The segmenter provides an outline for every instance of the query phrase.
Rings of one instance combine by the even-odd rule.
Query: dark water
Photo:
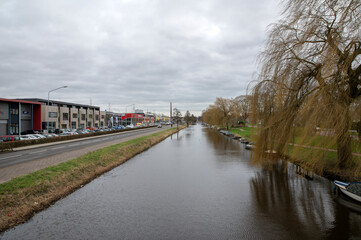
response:
[[[332,192],[332,185],[327,179],[319,178],[310,181],[295,174],[295,169],[291,166],[287,167],[279,165],[267,170],[249,165],[250,152],[244,149],[244,145],[209,129],[194,126],[184,130],[108,173],[100,177],[48,209],[38,214],[28,222],[4,233],[0,239],[361,239],[361,206],[341,198],[333,199]]]

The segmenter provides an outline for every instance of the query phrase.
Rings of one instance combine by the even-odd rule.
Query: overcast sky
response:
[[[218,97],[232,98],[246,93],[248,83],[253,80],[256,69],[256,58],[264,45],[267,35],[267,26],[277,20],[281,7],[280,0],[85,0],[0,0],[0,98],[47,98],[49,90],[66,85],[70,87],[50,93],[50,99],[93,105],[109,110],[119,112],[134,108],[169,114],[169,101],[183,113],[187,110],[197,115]]]

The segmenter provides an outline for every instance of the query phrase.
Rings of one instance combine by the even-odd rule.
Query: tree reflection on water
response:
[[[250,181],[250,187],[253,199],[253,204],[257,211],[267,216],[271,223],[286,229],[293,238],[304,239],[348,239],[361,236],[361,215],[350,211],[349,209],[334,201],[332,197],[332,186],[330,182],[325,179],[318,177],[313,181],[309,181],[295,174],[295,165],[286,166],[285,163],[280,162],[255,173],[255,175]]]

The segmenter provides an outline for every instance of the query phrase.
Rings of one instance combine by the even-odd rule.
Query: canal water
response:
[[[316,177],[311,181],[297,175],[294,167],[280,164],[266,169],[250,165],[250,152],[244,148],[243,144],[222,135],[219,132],[196,125],[183,130],[124,164],[107,173],[35,216],[26,223],[18,226],[0,235],[0,239],[221,239],[361,239],[361,206],[342,198],[333,199],[332,184],[324,178]]]

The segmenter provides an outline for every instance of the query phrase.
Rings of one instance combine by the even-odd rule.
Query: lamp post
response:
[[[48,93],[48,97],[47,110],[47,130],[49,134],[49,104],[50,92],[56,91],[56,90],[64,88],[66,88],[69,86],[61,86],[63,87],[59,87],[55,89],[50,90]]]

